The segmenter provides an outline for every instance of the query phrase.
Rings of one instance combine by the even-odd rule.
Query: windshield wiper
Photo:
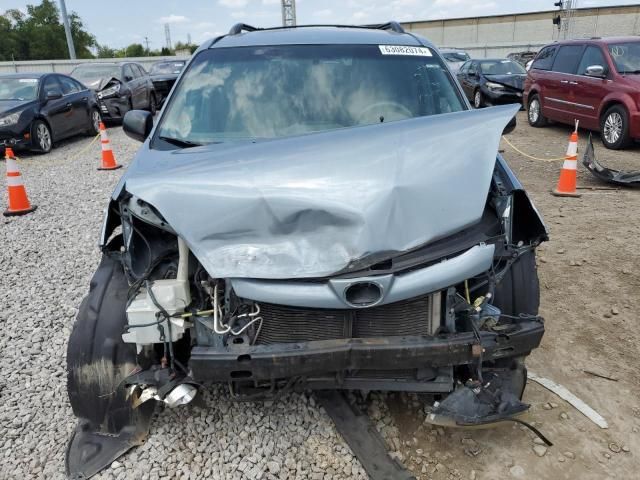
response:
[[[202,144],[186,140],[164,136],[159,136],[158,138],[171,144],[183,148],[188,148],[202,146]]]

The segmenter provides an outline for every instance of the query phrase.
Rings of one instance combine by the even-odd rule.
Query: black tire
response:
[[[630,134],[629,116],[627,111],[622,105],[616,104],[607,109],[600,119],[600,130],[602,142],[606,148],[617,150],[628,147],[632,142]]]
[[[149,103],[149,111],[152,115],[153,116],[156,114],[157,110],[157,102],[156,97],[154,92],[150,92]]]
[[[542,115],[541,103],[538,94],[533,94],[529,99],[527,107],[527,118],[530,125],[537,128],[543,127],[547,125],[548,119]]]
[[[87,130],[87,135],[92,136],[96,136],[99,132],[99,124],[101,121],[101,117],[100,113],[97,108],[92,108],[89,113],[89,127]],[[97,119],[97,124],[96,122]]]
[[[473,103],[474,108],[478,109],[483,107],[485,102],[484,103],[484,98],[482,93],[480,89],[476,89],[474,92],[474,96]]]
[[[32,144],[35,150],[41,153],[49,153],[53,147],[53,137],[49,125],[41,120],[35,120],[32,125]]]

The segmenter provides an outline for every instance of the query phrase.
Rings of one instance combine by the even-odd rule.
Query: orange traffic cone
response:
[[[5,151],[5,155],[7,175],[8,203],[8,208],[3,213],[4,216],[14,216],[23,215],[34,211],[37,207],[30,204],[14,154],[11,148],[7,147]]]
[[[123,166],[117,164],[113,153],[104,123],[100,122],[99,128],[101,137],[102,151],[102,163],[98,170],[112,170],[117,169]]]
[[[576,192],[577,182],[577,149],[578,135],[577,130],[578,126],[577,121],[575,130],[571,133],[564,163],[563,164],[557,186],[551,193],[556,196],[573,197],[580,197],[581,195]]]

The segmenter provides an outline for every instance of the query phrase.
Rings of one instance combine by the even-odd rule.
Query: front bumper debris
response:
[[[477,340],[472,332],[455,334],[379,338],[355,338],[269,345],[239,346],[218,348],[197,346],[192,349],[189,365],[195,381],[266,380],[319,375],[350,370],[389,370],[390,366],[397,370],[440,367],[471,364],[479,359]],[[515,323],[511,330],[502,332],[480,331],[483,362],[508,357],[524,356],[539,345],[544,332],[543,321],[529,320]]]
[[[128,98],[124,97],[111,97],[104,99],[99,99],[98,102],[100,112],[103,118],[115,120],[118,119],[122,119],[126,113],[130,110]]]
[[[601,165],[596,158],[591,134],[590,134],[588,145],[583,156],[582,163],[595,177],[604,182],[620,186],[640,188],[640,171],[621,171],[610,169]]]

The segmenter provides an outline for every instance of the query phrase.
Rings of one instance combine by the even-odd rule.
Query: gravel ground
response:
[[[533,405],[529,418],[557,443],[550,450],[536,443],[532,435],[516,426],[478,431],[433,428],[425,424],[421,401],[411,394],[370,395],[365,404],[396,457],[404,461],[418,477],[432,479],[557,478],[632,478],[637,473],[640,442],[640,380],[636,348],[640,340],[633,308],[640,290],[640,226],[634,220],[640,210],[639,192],[586,192],[582,199],[558,199],[547,194],[556,183],[559,163],[532,163],[507,150],[507,157],[551,226],[552,240],[541,249],[539,264],[542,286],[542,312],[548,323],[542,347],[533,353],[530,364],[537,373],[563,383],[606,417],[612,427],[607,431],[600,430],[566,404],[536,385],[529,385],[524,398]],[[65,347],[81,298],[86,294],[91,276],[100,259],[96,245],[106,201],[123,170],[98,172],[99,144],[94,144],[85,154],[77,155],[91,140],[78,137],[59,146],[50,155],[24,155],[20,164],[30,198],[39,210],[27,216],[0,220],[2,289],[0,295],[0,449],[0,479],[64,478],[64,450],[76,422],[66,400]],[[299,478],[338,479],[367,478],[329,419],[308,394],[291,394],[273,403],[236,404],[222,387],[203,391],[202,398],[209,408],[193,406],[157,412],[147,444],[127,454],[96,478],[209,478],[248,479]],[[525,151],[542,156],[559,156],[566,147],[568,128],[530,129],[521,113],[519,126],[509,138]],[[640,168],[637,148],[621,153],[607,152],[596,142],[597,153],[604,164],[619,168]],[[110,135],[118,161],[127,165],[139,144],[125,137],[120,128],[111,128]],[[617,383],[584,375],[583,367],[619,376]],[[583,170],[579,174],[580,185],[597,186]],[[6,185],[2,175],[0,188],[4,193]]]
[[[3,334],[0,339],[0,479],[64,478],[64,454],[67,441],[76,423],[67,401],[65,363],[66,343],[81,300],[88,290],[89,281],[99,261],[97,242],[106,201],[123,170],[97,172],[101,150],[97,142],[79,158],[74,158],[91,140],[80,137],[65,142],[48,155],[21,155],[20,167],[31,202],[39,207],[35,212],[24,217],[0,218],[0,263],[2,267],[2,291],[0,298],[0,318]],[[202,397],[210,408],[190,407],[161,411],[153,423],[149,440],[145,445],[129,453],[95,478],[171,478],[269,479],[280,478],[367,478],[362,468],[335,430],[331,421],[308,394],[292,394],[273,404],[231,402],[225,388],[207,391]],[[140,145],[127,138],[119,128],[111,128],[109,133],[117,160],[126,166]],[[3,175],[0,187],[5,193],[6,183]]]

